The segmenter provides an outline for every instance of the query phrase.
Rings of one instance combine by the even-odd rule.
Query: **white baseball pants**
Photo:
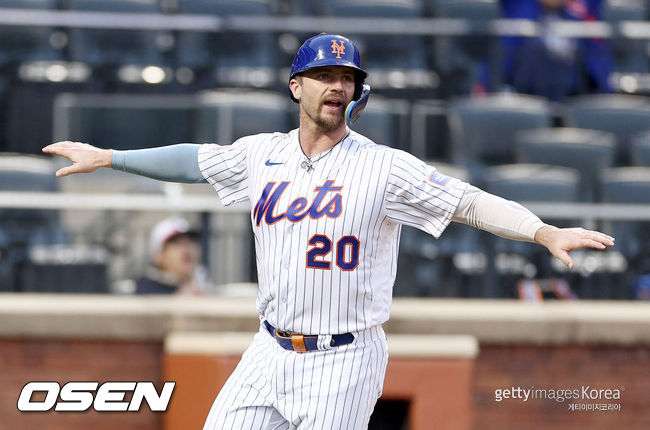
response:
[[[367,429],[369,419],[377,400],[381,395],[388,358],[386,338],[380,325],[355,334],[355,340],[350,344],[335,348],[304,353],[299,353],[281,348],[263,326],[256,335],[252,343],[244,353],[241,360],[215,400],[204,425],[204,430],[230,430],[234,429],[267,430],[283,429],[308,430],[358,430]]]

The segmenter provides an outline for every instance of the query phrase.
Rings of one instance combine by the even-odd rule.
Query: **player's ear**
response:
[[[289,83],[289,87],[292,94],[295,99],[299,101],[301,93],[302,87],[300,80],[298,78],[300,77],[296,77],[292,79],[291,79]]]

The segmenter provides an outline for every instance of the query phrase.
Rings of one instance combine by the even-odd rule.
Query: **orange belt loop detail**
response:
[[[304,335],[294,334],[291,337],[293,349],[297,352],[302,353],[308,352],[307,351],[304,341]]]

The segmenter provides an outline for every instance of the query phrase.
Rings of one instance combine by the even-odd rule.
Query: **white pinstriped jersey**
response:
[[[205,144],[199,150],[199,166],[205,178],[215,189],[224,205],[249,199],[252,206],[251,217],[255,239],[259,287],[257,312],[278,329],[306,334],[334,334],[359,331],[384,323],[388,319],[397,262],[399,239],[402,224],[413,226],[439,237],[448,224],[468,184],[441,174],[434,168],[406,152],[379,145],[352,131],[332,149],[312,157],[313,169],[308,170],[300,165],[307,159],[300,146],[297,129],[287,133],[263,134],[245,137],[228,146]]]

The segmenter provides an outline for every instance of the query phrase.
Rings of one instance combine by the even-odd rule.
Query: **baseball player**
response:
[[[223,204],[251,200],[251,220],[254,233],[259,283],[257,310],[261,321],[259,332],[215,400],[203,429],[364,429],[382,389],[388,355],[382,324],[389,318],[401,225],[415,226],[438,238],[451,221],[462,222],[507,238],[540,243],[569,267],[574,266],[568,251],[586,247],[601,249],[614,245],[614,239],[602,233],[580,229],[561,229],[548,225],[517,203],[504,200],[442,173],[408,153],[377,144],[350,129],[349,124],[362,113],[370,92],[356,45],[344,36],[322,33],[307,40],[296,53],[289,79],[290,96],[300,107],[299,128],[288,133],[267,133],[241,138],[229,146],[185,144],[126,152],[99,149],[83,143],[61,142],[47,146],[43,151],[69,158],[73,164],[58,171],[57,176],[93,171],[102,166],[168,181],[211,183]]]

